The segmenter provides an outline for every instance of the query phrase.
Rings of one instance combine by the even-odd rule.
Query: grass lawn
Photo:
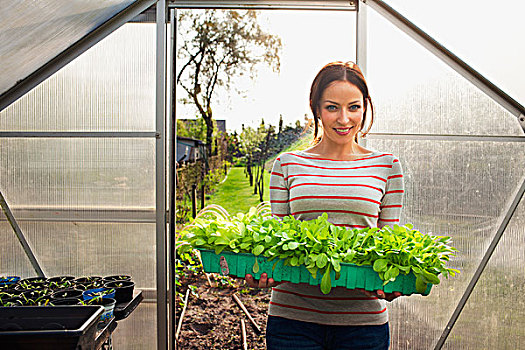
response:
[[[230,170],[225,181],[220,184],[214,194],[213,193],[206,204],[216,204],[221,206],[227,210],[232,216],[240,212],[246,212],[252,207],[256,206],[260,203],[258,194],[256,195],[253,194],[253,187],[250,187],[249,183],[249,179],[245,176],[243,167],[233,167]],[[269,182],[270,174],[266,172],[264,174],[264,194],[263,198],[265,201],[269,201]]]

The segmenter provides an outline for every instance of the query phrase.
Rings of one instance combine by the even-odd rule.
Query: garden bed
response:
[[[264,340],[268,305],[270,300],[270,289],[252,289],[245,286],[243,280],[220,276],[216,274],[210,274],[210,280],[218,287],[210,287],[204,273],[195,274],[191,273],[185,276],[178,274],[180,284],[177,289],[178,295],[185,295],[188,286],[192,286],[187,308],[185,312],[177,346],[178,349],[192,350],[225,349],[242,349],[241,330],[241,318],[245,321],[246,325],[248,348],[258,350],[266,349]],[[238,296],[262,331],[262,334],[256,334],[248,319],[232,298],[233,293]],[[183,302],[182,298],[177,298],[177,322],[179,321]]]

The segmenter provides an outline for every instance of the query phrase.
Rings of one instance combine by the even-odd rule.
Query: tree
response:
[[[239,136],[239,144],[241,153],[245,156],[246,162],[246,169],[249,179],[250,186],[253,186],[253,181],[252,164],[254,161],[256,155],[260,150],[259,146],[264,139],[267,134],[259,132],[260,128],[256,130],[249,126],[243,128],[241,133]]]
[[[210,154],[213,140],[213,117],[212,106],[218,87],[229,91],[233,86],[234,78],[248,73],[253,78],[256,73],[258,65],[264,63],[275,71],[279,71],[280,63],[279,53],[281,48],[281,40],[276,36],[264,32],[257,21],[257,12],[252,10],[241,12],[235,11],[208,10],[203,12],[197,11],[180,11],[178,31],[184,40],[178,52],[177,56],[183,63],[177,76],[177,83],[186,91],[187,97],[182,102],[194,104],[207,125],[206,144],[208,154]]]
[[[206,136],[206,126],[205,122],[202,118],[198,118],[194,120],[188,119],[184,121],[180,119],[177,119],[177,136],[186,137],[202,140],[204,140]]]

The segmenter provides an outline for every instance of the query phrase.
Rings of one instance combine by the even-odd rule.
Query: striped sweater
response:
[[[312,220],[326,212],[329,221],[336,225],[352,228],[381,227],[398,223],[402,206],[404,187],[402,168],[398,159],[391,154],[376,152],[351,161],[343,161],[316,157],[301,151],[282,153],[274,163],[270,181],[270,200],[273,215],[279,217],[291,215],[300,220]],[[358,291],[339,287],[333,288],[328,295],[322,294],[319,287],[302,284],[284,283],[272,289],[272,294],[269,311],[270,315],[303,321],[334,325],[378,325],[388,322],[386,301],[370,297]]]

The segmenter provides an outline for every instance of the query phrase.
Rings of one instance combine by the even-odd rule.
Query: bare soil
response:
[[[205,275],[201,273],[180,277],[181,286],[177,289],[179,297],[177,301],[177,317],[176,321],[178,326],[182,310],[183,300],[189,285],[195,286],[189,296],[188,305],[182,320],[182,326],[177,343],[177,350],[218,349],[216,350],[243,349],[243,344],[241,336],[241,318],[246,322],[246,328],[248,349],[260,350],[265,349],[265,331],[268,305],[270,300],[270,290],[246,288],[243,280],[234,279],[213,274],[209,274],[210,279],[216,286],[211,288]],[[232,297],[235,292],[261,330],[260,334],[256,333],[248,318]]]

